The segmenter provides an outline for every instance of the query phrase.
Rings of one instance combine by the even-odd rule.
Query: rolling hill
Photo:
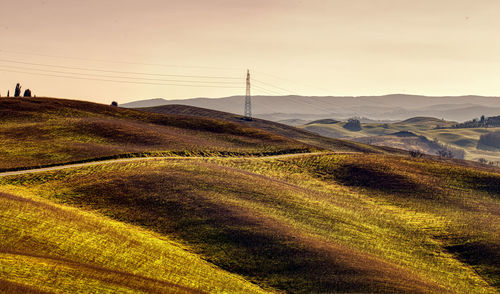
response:
[[[209,118],[188,116],[177,114],[158,114],[114,107],[82,101],[46,98],[14,99],[1,98],[0,103],[0,139],[2,143],[0,147],[0,170],[87,160],[99,158],[122,156],[138,156],[146,154],[186,155],[191,154],[274,154],[296,152],[306,152],[316,148],[281,135],[231,122]]]
[[[424,136],[420,136],[408,131],[402,131],[391,134],[378,136],[365,137],[361,137],[353,139],[355,141],[367,144],[375,145],[380,146],[390,146],[394,148],[421,152],[419,153],[423,154],[430,154],[434,155],[439,154],[439,152],[443,150],[443,146],[442,145],[428,139]],[[463,159],[464,155],[459,149],[451,149],[450,147],[446,147],[451,151],[454,158],[458,158]]]
[[[0,178],[0,190],[9,200],[2,210],[8,225],[1,246],[13,246],[23,255],[37,254],[35,259],[14,260],[6,253],[1,261],[9,281],[28,286],[37,286],[40,280],[27,278],[40,258],[66,258],[85,267],[96,265],[124,272],[131,271],[140,277],[115,284],[127,287],[134,283],[153,287],[155,283],[176,281],[177,270],[189,271],[192,280],[174,284],[189,287],[193,283],[203,290],[208,276],[215,276],[210,293],[225,286],[217,283],[227,278],[230,292],[247,292],[246,288],[259,290],[241,280],[232,280],[217,268],[238,275],[268,291],[284,291],[292,293],[326,292],[401,293],[495,293],[499,285],[498,267],[500,210],[500,173],[494,170],[463,167],[448,163],[389,155],[325,154],[274,159],[256,158],[154,159],[124,163],[115,163]],[[154,238],[170,240],[198,257],[217,266],[200,281],[195,274],[205,270],[195,263],[187,269],[182,266],[186,261],[165,257],[158,262],[159,250],[168,256],[176,247]],[[40,279],[45,279],[59,267],[51,263],[37,263]],[[156,274],[160,267],[179,267],[161,277]],[[98,286],[106,283],[100,273],[90,274]],[[85,271],[79,276],[67,269],[68,275],[85,284]],[[62,276],[49,284],[64,288],[67,283]],[[18,275],[10,273],[20,267],[23,262],[28,268]],[[143,247],[152,242],[157,252]],[[148,285],[141,277],[156,278]],[[97,222],[85,224],[91,216]],[[79,212],[89,216],[72,216]]]
[[[263,120],[243,121],[240,116],[199,108],[174,105],[137,110],[64,99],[37,98],[33,99],[0,99],[1,169],[20,169],[35,165],[65,164],[76,161],[96,161],[76,166],[62,166],[57,169],[20,171],[16,174],[0,173],[0,291],[15,293],[93,292],[106,293],[361,293],[497,293],[500,289],[500,172],[496,168],[464,161],[442,160],[432,157],[412,158],[404,152],[319,136],[307,131]],[[408,124],[431,127],[435,122],[424,117],[393,125],[392,136],[412,138],[409,132],[394,133]],[[151,157],[122,161],[115,158],[146,155]],[[373,132],[389,132],[384,125],[373,125]],[[327,121],[329,127],[344,129],[339,122]]]
[[[418,150],[428,154],[436,154],[439,149],[444,147],[454,152],[459,158],[463,157],[468,160],[476,160],[483,159],[495,163],[500,161],[500,152],[494,149],[484,148],[479,142],[482,135],[499,131],[500,129],[496,127],[480,128],[455,128],[456,122],[442,120],[430,117],[413,117],[400,122],[388,123],[362,123],[362,129],[359,131],[351,131],[344,128],[344,122],[334,123],[324,123],[318,122],[306,124],[297,127],[328,137],[344,139],[381,146],[385,146],[408,150]],[[399,132],[411,132],[416,136],[410,137],[393,136]]]
[[[309,131],[270,121],[255,118],[251,121],[243,120],[242,116],[235,114],[219,111],[204,108],[182,105],[165,105],[156,107],[144,108],[139,108],[139,110],[148,112],[166,114],[180,114],[193,117],[199,117],[215,119],[235,123],[246,126],[269,132],[308,144],[332,151],[357,152],[374,152],[378,153],[389,152],[396,153],[400,151],[394,150],[360,144],[343,140],[339,140],[318,135]]]
[[[4,170],[107,158],[136,156],[187,155],[265,155],[304,152],[322,149],[346,152],[399,152],[395,150],[328,138],[289,126],[259,119],[249,122],[242,120],[240,116],[193,107],[177,106],[169,106],[140,110],[128,109],[81,101],[49,98],[35,98],[25,99],[1,98],[0,103],[0,116],[2,120],[0,127],[0,155],[3,159],[0,163],[0,170]]]

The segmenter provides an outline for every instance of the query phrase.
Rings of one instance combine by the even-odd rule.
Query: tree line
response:
[[[22,87],[19,82],[18,84],[17,82],[14,92],[14,96],[12,97],[21,97]],[[26,89],[23,94],[22,97],[32,97],[32,92],[30,89]],[[7,93],[6,97],[10,97],[10,90],[8,90]],[[0,96],[1,98],[1,94],[0,92]]]
[[[483,146],[496,148],[500,148],[500,131],[490,133],[481,135],[479,140],[478,143],[478,147],[483,147]]]
[[[474,128],[499,127],[500,125],[500,116],[490,117],[485,117],[483,114],[480,119],[475,118],[475,119],[461,123],[452,126],[452,128]]]

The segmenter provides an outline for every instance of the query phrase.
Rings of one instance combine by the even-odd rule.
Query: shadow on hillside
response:
[[[415,196],[431,199],[435,196],[429,188],[422,184],[416,183],[411,179],[401,175],[380,170],[372,167],[366,166],[350,165],[344,165],[335,170],[332,175],[335,180],[344,185],[352,187],[357,187],[390,194],[395,194],[408,197]]]
[[[460,188],[464,188],[481,191],[490,194],[490,196],[495,198],[500,199],[500,175],[497,173],[490,173],[488,174],[478,173],[474,171],[455,171],[451,170],[444,176],[450,181]]]
[[[409,284],[418,292],[429,290],[428,285],[407,273],[378,260],[339,246],[327,245],[310,240],[303,240],[295,235],[289,233],[287,227],[274,221],[266,223],[265,219],[256,216],[247,210],[231,206],[220,200],[219,195],[204,194],[205,189],[213,189],[214,184],[209,180],[180,172],[172,172],[165,174],[153,174],[131,175],[102,182],[92,183],[75,190],[75,194],[62,196],[67,200],[96,209],[116,219],[140,225],[161,233],[175,236],[188,244],[209,261],[226,270],[240,274],[259,284],[294,293],[355,292],[399,292]],[[216,189],[228,193],[243,193],[242,197],[252,197],[252,190],[233,192],[240,188],[236,183],[243,181],[235,179],[235,187],[220,187]],[[391,275],[391,282],[379,278],[386,275]]]
[[[231,210],[222,203],[216,204],[193,191],[194,183],[186,184],[190,180],[182,180],[178,178],[149,176],[147,178],[132,176],[124,180],[115,180],[106,187],[101,184],[96,184],[88,186],[77,193],[88,196],[78,199],[95,208],[103,209],[113,217],[147,227],[164,234],[172,234],[191,245],[209,261],[226,270],[243,275],[268,286],[291,292],[325,292],[345,290],[366,292],[371,290],[368,283],[358,280],[362,273],[349,269],[348,265],[339,264],[325,251],[307,248],[290,238],[285,237],[278,231],[265,228],[254,219]],[[111,188],[117,192],[99,198],[100,192]],[[126,183],[134,183],[133,187]],[[340,280],[339,275],[345,277]]]
[[[497,267],[500,263],[500,244],[476,242],[469,243],[445,247],[447,250],[452,253],[457,255],[462,261],[474,267],[480,274],[485,276],[490,284],[495,287],[500,287],[500,269]]]
[[[500,180],[498,176],[480,176],[478,177],[473,177],[469,179],[469,183],[472,188],[483,191],[488,193],[496,198],[500,199]]]

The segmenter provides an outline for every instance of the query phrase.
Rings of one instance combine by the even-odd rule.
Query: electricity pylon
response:
[[[252,120],[251,101],[251,93],[250,86],[251,88],[250,79],[250,75],[249,70],[247,70],[246,87],[245,105],[244,118],[246,120]]]

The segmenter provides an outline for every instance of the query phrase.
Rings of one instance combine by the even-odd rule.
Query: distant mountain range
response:
[[[488,117],[500,115],[500,97],[468,96],[460,96],[438,97],[398,94],[380,96],[338,97],[331,96],[323,97],[291,96],[252,96],[252,109],[255,117],[275,121],[282,121],[299,120],[308,121],[320,119],[337,119],[344,120],[351,117],[362,117],[377,120],[402,120],[417,116],[429,116],[460,122],[484,115]],[[193,106],[239,114],[243,112],[244,102],[244,96],[233,96],[222,98],[197,98],[181,100],[169,100],[161,98],[137,101],[123,104],[119,106],[130,108],[137,108],[176,104]]]

